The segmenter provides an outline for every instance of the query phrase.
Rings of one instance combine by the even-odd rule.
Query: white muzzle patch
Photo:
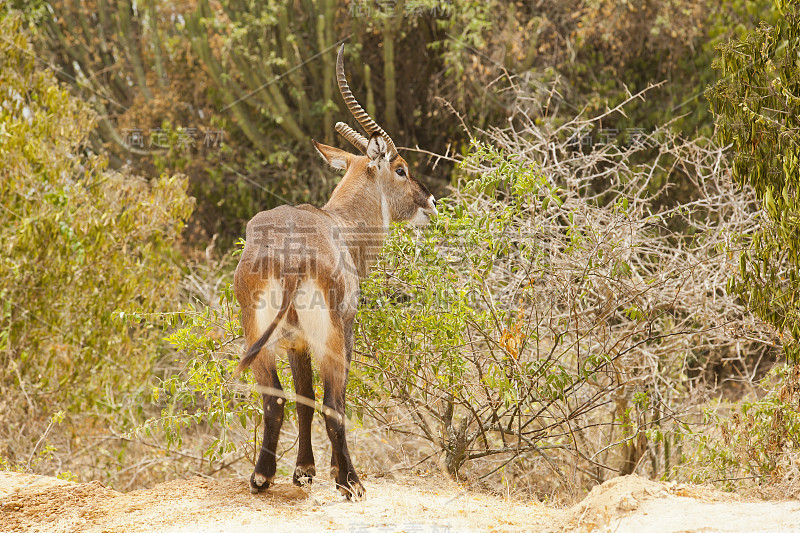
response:
[[[414,226],[424,226],[429,224],[432,217],[438,215],[438,210],[436,209],[433,194],[428,199],[427,206],[418,208],[414,215],[410,221]]]

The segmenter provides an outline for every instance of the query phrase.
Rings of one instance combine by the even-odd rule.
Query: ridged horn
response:
[[[387,144],[389,152],[389,159],[393,160],[398,154],[395,144],[387,133],[367,114],[354,97],[349,87],[344,70],[344,44],[342,44],[338,52],[337,63],[336,68],[338,85],[342,96],[349,110],[353,116],[369,135],[377,132],[383,136]]]
[[[335,126],[335,130],[359,150],[362,154],[366,154],[368,144],[368,140],[362,135],[343,122],[337,122]]]

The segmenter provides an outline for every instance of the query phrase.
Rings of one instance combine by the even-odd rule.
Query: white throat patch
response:
[[[382,189],[380,194],[381,204],[381,211],[384,230],[388,232],[390,225],[390,218],[388,204],[386,197]]]

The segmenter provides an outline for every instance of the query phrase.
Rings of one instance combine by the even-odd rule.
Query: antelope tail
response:
[[[240,361],[233,376],[235,377],[248,368],[268,341],[271,336],[286,313],[293,300],[300,281],[294,277],[289,278],[284,278],[284,284],[281,307],[279,311],[272,322],[262,335],[247,351]]]

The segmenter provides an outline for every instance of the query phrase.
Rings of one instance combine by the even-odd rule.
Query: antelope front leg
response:
[[[258,459],[250,479],[250,492],[256,495],[260,490],[267,489],[273,482],[276,471],[276,451],[280,430],[283,422],[285,402],[283,398],[266,392],[263,396],[264,416],[264,436]],[[283,391],[274,365],[268,372],[269,379],[265,380],[258,379],[259,384]]]
[[[336,480],[338,478],[339,466],[338,468],[337,454],[335,449],[332,449],[330,465],[330,475],[332,479]]]

